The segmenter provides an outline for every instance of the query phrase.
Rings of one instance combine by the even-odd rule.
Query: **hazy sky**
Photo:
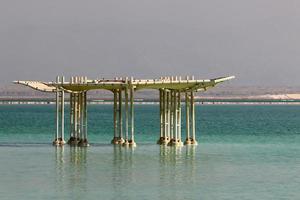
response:
[[[17,0],[0,0],[0,82],[5,83],[17,79],[53,80],[57,74],[72,75],[86,75],[93,78],[100,77],[128,76],[147,77],[158,77],[166,75],[183,75],[192,74],[200,78],[210,78],[226,75],[236,75],[237,79],[232,83],[240,85],[300,85],[300,0],[145,0]]]

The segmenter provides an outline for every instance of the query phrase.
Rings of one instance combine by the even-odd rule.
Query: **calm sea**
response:
[[[158,105],[136,105],[136,136],[137,148],[130,149],[109,145],[113,135],[112,122],[112,105],[89,105],[89,139],[91,146],[87,148],[71,148],[67,145],[63,148],[56,148],[51,145],[55,131],[54,116],[54,105],[0,105],[0,196],[0,200],[13,199],[106,199],[170,199],[174,200],[191,199],[213,200],[218,199],[290,199],[300,199],[300,106],[285,105],[265,106],[210,105],[196,106],[198,146],[177,148],[161,147],[155,144],[159,134],[159,118]]]

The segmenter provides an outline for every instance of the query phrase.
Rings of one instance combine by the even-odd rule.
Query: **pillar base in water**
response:
[[[169,145],[167,144],[171,141],[170,140],[167,136],[166,138],[164,137],[160,137],[158,141],[157,140],[157,144],[162,145]]]
[[[78,144],[80,140],[79,138],[74,137],[70,137],[70,138],[67,143],[68,144],[72,146],[74,146],[78,145]]]
[[[193,138],[187,138],[184,143],[186,145],[198,145],[197,141],[192,139]]]
[[[136,143],[132,140],[129,140],[129,146],[134,147],[136,147]]]
[[[118,144],[122,144],[126,141],[122,138],[118,137],[114,137],[111,142],[111,144],[117,145]]]
[[[191,138],[187,138],[184,143],[184,145],[191,145]]]
[[[118,137],[114,137],[111,141],[111,144],[118,144]]]
[[[194,145],[198,145],[198,142],[196,140],[192,140],[192,143],[190,144]]]
[[[134,141],[130,140],[128,140],[126,139],[122,145],[122,146],[129,147],[136,147],[136,143]]]
[[[121,145],[125,146],[129,146],[129,142],[128,139],[125,139],[124,143]]]
[[[56,146],[60,146],[65,144],[66,143],[63,139],[62,141],[62,138],[57,138],[53,141],[53,145]]]
[[[89,145],[88,140],[86,139],[80,139],[78,143],[78,146],[84,147],[88,147]]]
[[[136,143],[134,141],[130,140],[128,140],[126,139],[122,145],[122,146],[129,147],[136,147]]]
[[[157,144],[162,144],[163,140],[164,142],[164,137],[160,137],[157,142]]]
[[[183,146],[183,142],[180,141],[182,140],[178,140],[176,141],[175,139],[171,139],[169,143],[167,144],[170,146],[177,146],[178,147]]]

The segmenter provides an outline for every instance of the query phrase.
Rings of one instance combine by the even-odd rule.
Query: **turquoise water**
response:
[[[92,145],[88,148],[55,148],[50,145],[55,131],[54,120],[54,107],[50,105],[1,105],[0,110],[0,199],[177,199],[300,199],[300,106],[285,105],[265,106],[210,105],[204,106],[196,106],[197,122],[197,136],[199,144],[196,148],[189,147],[175,148],[164,148],[155,144],[159,131],[158,106],[150,105],[136,105],[136,141],[138,145],[135,149],[120,148],[109,145],[113,133],[112,124],[112,107],[108,105],[89,105],[89,140]]]

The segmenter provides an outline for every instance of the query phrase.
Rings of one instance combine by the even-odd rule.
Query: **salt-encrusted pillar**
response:
[[[170,142],[169,144],[171,145],[174,139],[174,92],[172,89],[170,92],[170,105],[169,109],[170,115],[169,123],[170,125],[169,124],[170,138]]]
[[[67,143],[70,144],[72,140],[76,139],[75,138],[74,133],[75,133],[74,124],[74,94],[72,93],[70,93],[70,137]]]
[[[122,114],[123,116],[122,109],[122,89],[119,89],[119,111],[118,109],[119,113],[119,133],[118,144],[122,144],[124,143],[123,134],[123,118]]]
[[[60,145],[62,145],[66,143],[64,139],[64,124],[65,126],[64,115],[65,95],[64,89],[61,89],[61,114],[60,112],[61,116],[61,130],[60,141]],[[65,79],[63,75],[61,78],[61,84],[63,85],[65,81]]]
[[[128,90],[128,86],[126,86],[124,93],[125,91],[125,142],[123,144],[124,146],[128,146],[129,144],[129,107],[128,103],[129,105]],[[126,79],[126,83],[128,83],[127,77]]]
[[[178,117],[177,118],[177,135],[178,133],[177,140],[177,144],[175,145],[179,146],[183,146],[183,142],[181,140],[181,115],[182,117],[181,110],[181,93],[182,92],[178,91],[177,109],[177,113]]]
[[[159,107],[160,123],[160,136],[157,142],[157,144],[163,144],[164,142],[164,127],[165,129],[164,124],[164,103],[163,99],[164,91],[163,89],[159,89]]]
[[[113,144],[118,144],[118,102],[117,104],[118,98],[118,92],[115,88],[113,91],[114,98],[113,96],[114,100],[113,107],[113,118],[114,124],[113,122],[114,130],[114,136],[111,142]]]
[[[87,147],[88,145],[88,122],[87,118],[88,116],[87,97],[87,93],[85,90],[84,95],[84,117],[85,115],[84,120],[84,142],[86,145]]]
[[[188,92],[185,92],[185,103],[186,119],[186,139],[184,143],[184,144],[189,145],[191,144],[190,129],[190,100]]]
[[[195,104],[194,97],[194,93],[192,90],[191,95],[191,110],[192,120],[191,118],[192,124],[191,123],[192,129],[192,137],[191,144],[196,145],[197,145],[196,136],[195,118]]]
[[[176,145],[178,135],[177,134],[177,116],[178,118],[177,111],[177,93],[175,89],[172,93],[173,93],[172,98],[172,117],[173,115],[172,122],[173,126],[172,127],[173,134],[172,135],[171,141],[171,145]]]
[[[162,100],[163,104],[162,106],[163,112],[163,117],[162,115],[163,121],[163,140],[162,144],[165,145],[167,145],[168,144],[170,139],[168,134],[167,125],[168,114],[167,107],[168,102],[167,99],[167,94],[168,94],[166,89],[164,89],[163,92],[163,96]]]
[[[169,89],[166,94],[166,119],[167,123],[166,123],[167,141],[168,139],[167,145],[170,142],[171,138],[171,92]]]
[[[80,93],[80,127],[80,139],[78,145],[81,146],[85,146],[83,147],[89,146],[87,138],[87,93],[88,92],[84,91]]]
[[[58,85],[60,81],[60,79],[58,75],[56,78],[56,86],[57,84],[56,89],[56,133],[53,143],[53,145],[57,145],[56,146],[60,145],[59,139],[60,131],[59,126],[60,128],[60,96],[59,92],[60,93]]]
[[[131,77],[130,92],[130,110],[131,126],[131,139],[129,141],[129,145],[133,147],[137,146],[136,145],[134,135],[135,125],[134,108],[134,89],[132,85],[132,83],[133,79]]]

